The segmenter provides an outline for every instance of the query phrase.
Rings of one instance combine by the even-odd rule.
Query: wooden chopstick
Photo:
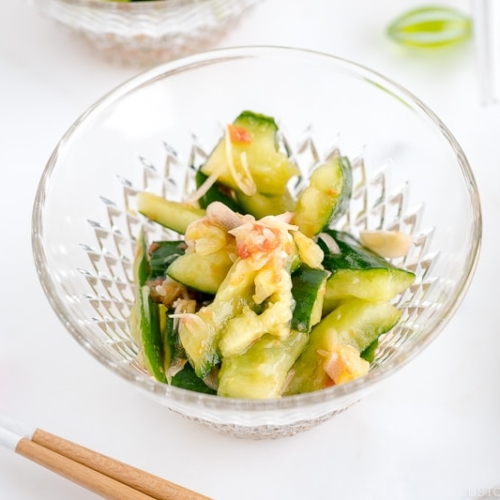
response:
[[[40,429],[29,429],[21,424],[0,415],[0,442],[17,453],[109,500],[211,500],[205,496],[129,465],[111,458]]]
[[[15,450],[19,454],[89,490],[108,500],[154,500],[155,498],[131,487],[97,471],[41,446],[26,438],[22,438],[19,442]]]
[[[111,458],[49,433],[40,429],[36,429],[32,436],[31,441],[41,446],[109,477],[119,482],[127,485],[158,500],[210,500],[209,498],[132,466]]]

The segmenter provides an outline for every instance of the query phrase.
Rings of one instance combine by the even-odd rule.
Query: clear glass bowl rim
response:
[[[54,311],[65,327],[82,346],[101,363],[123,378],[135,384],[138,388],[163,400],[167,406],[169,399],[214,410],[255,412],[276,411],[322,404],[326,402],[353,398],[366,392],[408,363],[438,336],[462,301],[473,277],[479,257],[482,238],[482,217],[479,193],[473,172],[464,152],[452,133],[439,117],[418,98],[404,87],[374,70],[355,62],[331,54],[301,48],[263,45],[216,49],[177,59],[147,70],[117,86],[98,100],[81,115],[65,133],[51,155],[42,174],[34,202],[32,216],[32,242],[33,256],[41,285]],[[47,185],[57,166],[59,152],[68,142],[81,124],[90,120],[103,109],[124,96],[130,91],[147,83],[190,68],[236,59],[276,57],[295,56],[324,61],[358,77],[378,85],[408,106],[444,137],[455,154],[470,196],[471,208],[473,212],[471,243],[462,277],[457,286],[454,300],[450,300],[440,316],[434,320],[420,340],[409,347],[405,345],[389,362],[378,367],[367,375],[348,383],[309,393],[268,400],[254,400],[227,398],[197,393],[161,383],[144,374],[137,373],[105,357],[87,341],[61,299],[54,291],[56,287],[47,267],[47,261],[42,243],[43,235],[44,204]]]
[[[153,9],[160,10],[176,7],[195,6],[193,5],[212,2],[214,0],[146,0],[134,2],[106,1],[102,0],[31,0],[32,2],[40,4],[51,2],[54,3],[66,4],[72,7],[83,8],[113,12],[122,12],[139,13],[149,11]],[[221,0],[226,3],[231,0]],[[243,0],[246,3],[250,3],[249,0]],[[253,4],[256,0],[252,0]],[[241,3],[241,0],[236,0]]]

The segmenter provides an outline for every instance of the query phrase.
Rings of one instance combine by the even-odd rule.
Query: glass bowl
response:
[[[110,61],[137,66],[144,66],[156,64],[175,58],[191,54],[217,41],[228,29],[232,28],[243,13],[259,0],[156,0],[133,2],[94,0],[29,0],[38,11],[79,35]]]
[[[480,202],[474,177],[463,151],[445,125],[422,102],[404,88],[372,70],[329,55],[290,48],[250,47],[210,51],[160,65],[126,82],[102,98],[72,125],[55,149],[43,173],[34,205],[32,238],[35,262],[44,291],[62,323],[80,344],[102,364],[169,409],[219,431],[246,438],[269,438],[290,435],[310,428],[349,408],[419,354],[444,328],[466,292],[478,258],[482,230]],[[413,234],[413,245],[408,255],[395,261],[416,273],[416,283],[393,301],[403,312],[400,324],[383,336],[369,373],[354,381],[315,392],[269,400],[247,400],[204,395],[157,382],[148,375],[136,358],[138,349],[129,332],[127,320],[133,299],[131,269],[138,232],[143,226],[151,240],[171,237],[169,232],[137,215],[136,192],[145,190],[179,200],[192,185],[193,165],[199,165],[220,137],[223,125],[232,121],[244,108],[274,116],[281,127],[281,138],[306,178],[313,163],[337,150],[352,159],[354,187],[348,213],[336,224],[357,236],[362,229],[398,229]]]

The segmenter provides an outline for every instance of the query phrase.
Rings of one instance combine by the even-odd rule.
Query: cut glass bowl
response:
[[[135,2],[127,2],[96,0],[29,0],[39,12],[80,36],[108,60],[135,66],[149,66],[193,53],[214,43],[236,24],[241,16],[259,0],[155,0]]]
[[[143,73],[105,96],[76,121],[54,150],[40,182],[33,213],[33,249],[40,280],[52,307],[73,337],[102,364],[169,409],[219,431],[240,437],[265,438],[291,435],[310,428],[349,408],[426,348],[445,327],[466,292],[476,266],[481,240],[481,208],[474,177],[463,151],[445,125],[414,95],[376,72],[333,56],[289,48],[255,47],[213,51],[170,62]],[[136,194],[143,189],[178,201],[194,188],[193,175],[222,135],[223,125],[232,121],[244,108],[274,116],[280,127],[279,145],[290,153],[301,169],[304,184],[316,162],[338,153],[349,157],[353,166],[354,190],[348,212],[334,226],[358,234],[363,229],[397,229],[413,235],[413,245],[408,255],[393,262],[416,273],[416,282],[394,301],[404,314],[398,326],[383,336],[368,375],[354,381],[312,393],[269,400],[242,400],[200,394],[156,382],[137,360],[138,348],[130,334],[127,320],[133,300],[132,264],[138,233],[143,226],[150,240],[178,237],[136,212]],[[291,189],[300,190],[300,182]]]

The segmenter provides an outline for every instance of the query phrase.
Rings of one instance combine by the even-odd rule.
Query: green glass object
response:
[[[387,30],[388,36],[397,43],[405,46],[409,46],[425,48],[434,48],[446,46],[462,42],[470,38],[472,31],[471,27],[472,23],[468,16],[452,8],[441,6],[427,6],[410,10],[395,19],[390,25]]]

